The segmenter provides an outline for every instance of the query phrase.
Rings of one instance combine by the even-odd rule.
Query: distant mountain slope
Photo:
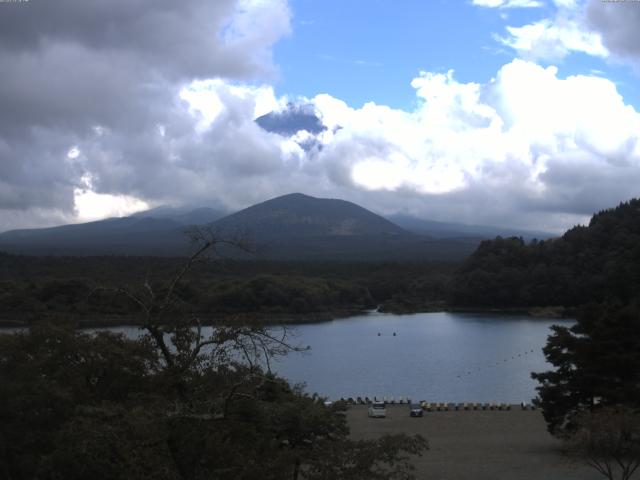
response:
[[[0,234],[0,250],[18,253],[32,254],[75,255],[111,254],[160,255],[173,255],[185,252],[185,230],[189,225],[210,223],[222,216],[220,212],[209,208],[187,209],[174,209],[167,206],[126,217],[108,219],[80,224],[65,225],[51,228],[14,230]]]
[[[297,193],[279,197],[260,203],[220,219],[220,212],[208,208],[190,209],[162,207],[128,217],[42,229],[18,230],[0,234],[0,249],[12,253],[47,255],[181,255],[187,253],[188,245],[185,230],[193,224],[210,224],[219,235],[243,234],[256,248],[258,258],[272,259],[321,260],[421,260],[442,261],[461,260],[475,249],[480,240],[473,238],[437,238],[409,232],[392,222],[351,202],[335,199],[321,199]],[[236,255],[236,251],[227,250],[228,255]]]
[[[180,224],[187,225],[207,224],[217,220],[225,216],[229,212],[224,212],[220,210],[207,207],[180,207],[162,206],[149,210],[136,213],[130,217],[139,218],[170,219]]]
[[[409,235],[406,231],[382,217],[351,202],[335,199],[321,199],[297,193],[278,197],[252,206],[214,222],[213,226],[221,230],[244,230],[256,237],[261,239],[287,237],[331,236],[401,235]]]
[[[422,261],[445,262],[461,261],[475,250],[479,242],[464,239],[442,240],[434,240],[418,235],[364,235],[342,236],[328,236],[287,237],[273,238],[256,242],[258,258],[283,260],[344,261],[403,261],[418,262]]]
[[[479,239],[491,239],[497,236],[508,237],[514,236],[521,237],[526,240],[539,239],[547,239],[556,236],[548,232],[511,229],[491,226],[477,225],[471,225],[449,222],[442,222],[422,219],[408,215],[402,214],[396,214],[385,217],[389,220],[406,230],[414,233],[425,234],[435,238],[448,238],[471,237]]]
[[[321,199],[298,193],[294,193],[271,199],[228,216],[213,223],[213,228],[224,234],[234,234],[238,232],[246,236],[262,257],[275,259],[344,260],[458,260],[469,254],[476,246],[478,242],[439,240],[435,241],[429,237],[410,233],[384,218],[351,202],[335,199]]]

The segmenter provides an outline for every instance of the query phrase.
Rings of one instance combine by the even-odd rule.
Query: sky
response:
[[[0,230],[80,222],[124,215],[161,205],[198,205],[233,211],[276,196],[294,192],[353,201],[380,214],[405,213],[426,219],[560,232],[587,220],[592,213],[640,195],[640,2],[585,0],[396,0],[215,0],[94,0],[28,0],[0,3]],[[327,128],[323,132],[283,135],[262,130],[254,119],[271,111],[286,115],[298,107],[317,115]]]

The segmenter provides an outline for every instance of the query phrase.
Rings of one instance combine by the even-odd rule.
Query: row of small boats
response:
[[[374,403],[382,403],[391,405],[396,404],[410,404],[411,400],[407,397],[398,397],[397,399],[393,397],[381,397],[375,396],[371,398],[369,397],[349,397],[348,398],[342,397],[338,400],[351,405],[368,405]]]
[[[508,403],[488,402],[483,403],[479,402],[464,402],[460,403],[440,402],[430,402],[423,400],[417,402],[423,410],[428,412],[437,411],[455,411],[488,410],[510,410],[515,407],[519,407],[523,410],[535,410],[537,406],[523,402],[518,405],[513,405]],[[407,397],[379,397],[375,396],[372,398],[366,396],[362,397],[343,397],[338,400],[349,405],[369,405],[373,403],[383,403],[386,405],[395,405],[412,404],[411,399]]]

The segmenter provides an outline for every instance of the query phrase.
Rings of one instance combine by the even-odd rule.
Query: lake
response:
[[[373,313],[322,323],[297,326],[298,343],[311,346],[311,353],[291,355],[281,360],[273,369],[293,382],[306,382],[308,391],[317,392],[332,399],[353,396],[407,396],[415,400],[454,402],[529,402],[536,394],[536,383],[530,377],[531,371],[543,371],[549,369],[542,352],[551,325],[561,323],[571,325],[572,321],[508,315],[460,314],[438,312],[404,315]]]
[[[333,400],[342,397],[370,396],[407,397],[435,402],[530,402],[535,395],[536,383],[530,377],[530,372],[549,370],[541,350],[553,324],[571,325],[573,321],[512,315],[446,313],[442,312],[399,315],[375,312],[322,323],[294,325],[294,344],[312,347],[308,353],[294,353],[274,361],[271,368],[294,383],[305,382],[310,393],[316,392]],[[132,337],[137,336],[140,331],[134,327],[109,328]]]

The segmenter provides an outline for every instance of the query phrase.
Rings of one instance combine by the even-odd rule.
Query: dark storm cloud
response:
[[[107,56],[123,52],[164,75],[174,78],[185,78],[209,76],[243,77],[265,66],[246,50],[249,45],[256,48],[254,53],[259,55],[262,38],[242,37],[243,32],[234,32],[229,22],[238,2],[234,0],[217,0],[213,1],[137,0],[87,1],[67,0],[32,0],[27,3],[4,7],[0,16],[0,41],[3,49],[18,52],[40,51],[58,43],[81,45],[97,54]]]
[[[73,209],[72,182],[73,170],[70,165],[58,161],[58,157],[66,155],[69,141],[54,132],[42,129],[33,129],[27,137],[21,138],[12,138],[10,142],[6,140],[0,141],[0,209],[15,209],[52,206],[64,209]]]
[[[619,165],[614,168],[603,168],[602,163],[589,158],[578,158],[574,159],[556,159],[548,163],[547,169],[541,176],[541,180],[547,185],[549,194],[545,197],[544,202],[538,202],[538,208],[550,212],[560,212],[579,215],[590,215],[599,210],[616,206],[621,200],[625,200],[638,196],[638,185],[640,185],[640,169],[635,165]]]
[[[613,54],[619,57],[630,59],[636,62],[640,60],[640,3],[636,1],[610,2],[599,0],[590,0],[587,9],[587,17],[590,25],[602,35],[603,43]]]
[[[128,122],[145,116],[149,108],[135,108],[135,104],[147,101],[155,95],[151,88],[145,89],[136,80],[144,73],[133,57],[112,53],[105,58],[77,44],[52,44],[44,49],[21,53],[0,51],[0,67],[4,73],[0,88],[0,101],[3,106],[0,123],[4,135],[28,135],[31,128],[37,127],[54,128],[64,131],[77,131],[81,133],[93,125],[116,126],[122,121]]]
[[[0,102],[3,106],[1,118],[3,131],[23,131],[26,126],[42,125],[65,129],[75,129],[96,124],[136,128],[136,121],[145,124],[155,118],[175,93],[169,88],[177,82],[203,77],[245,78],[269,72],[269,47],[277,38],[283,26],[246,31],[252,26],[249,21],[230,23],[238,4],[237,0],[198,0],[186,2],[142,0],[93,1],[89,2],[33,0],[27,3],[3,5],[0,17],[0,70],[3,74],[0,90]]]
[[[172,198],[171,189],[188,188],[179,182],[192,180],[195,165],[213,161],[205,145],[195,135],[195,119],[179,96],[180,88],[195,79],[219,77],[232,80],[260,79],[273,74],[270,48],[288,29],[289,16],[286,2],[277,0],[269,5],[255,0],[195,0],[184,2],[169,0],[107,0],[79,2],[72,0],[32,0],[28,2],[0,4],[0,158],[0,228],[40,222],[51,211],[51,223],[74,215],[74,189],[88,186],[105,193],[136,195],[146,199]],[[67,155],[72,147],[78,147],[80,154],[76,159]],[[188,145],[199,142],[202,148],[196,153]],[[235,157],[228,149],[222,151],[230,161]]]

